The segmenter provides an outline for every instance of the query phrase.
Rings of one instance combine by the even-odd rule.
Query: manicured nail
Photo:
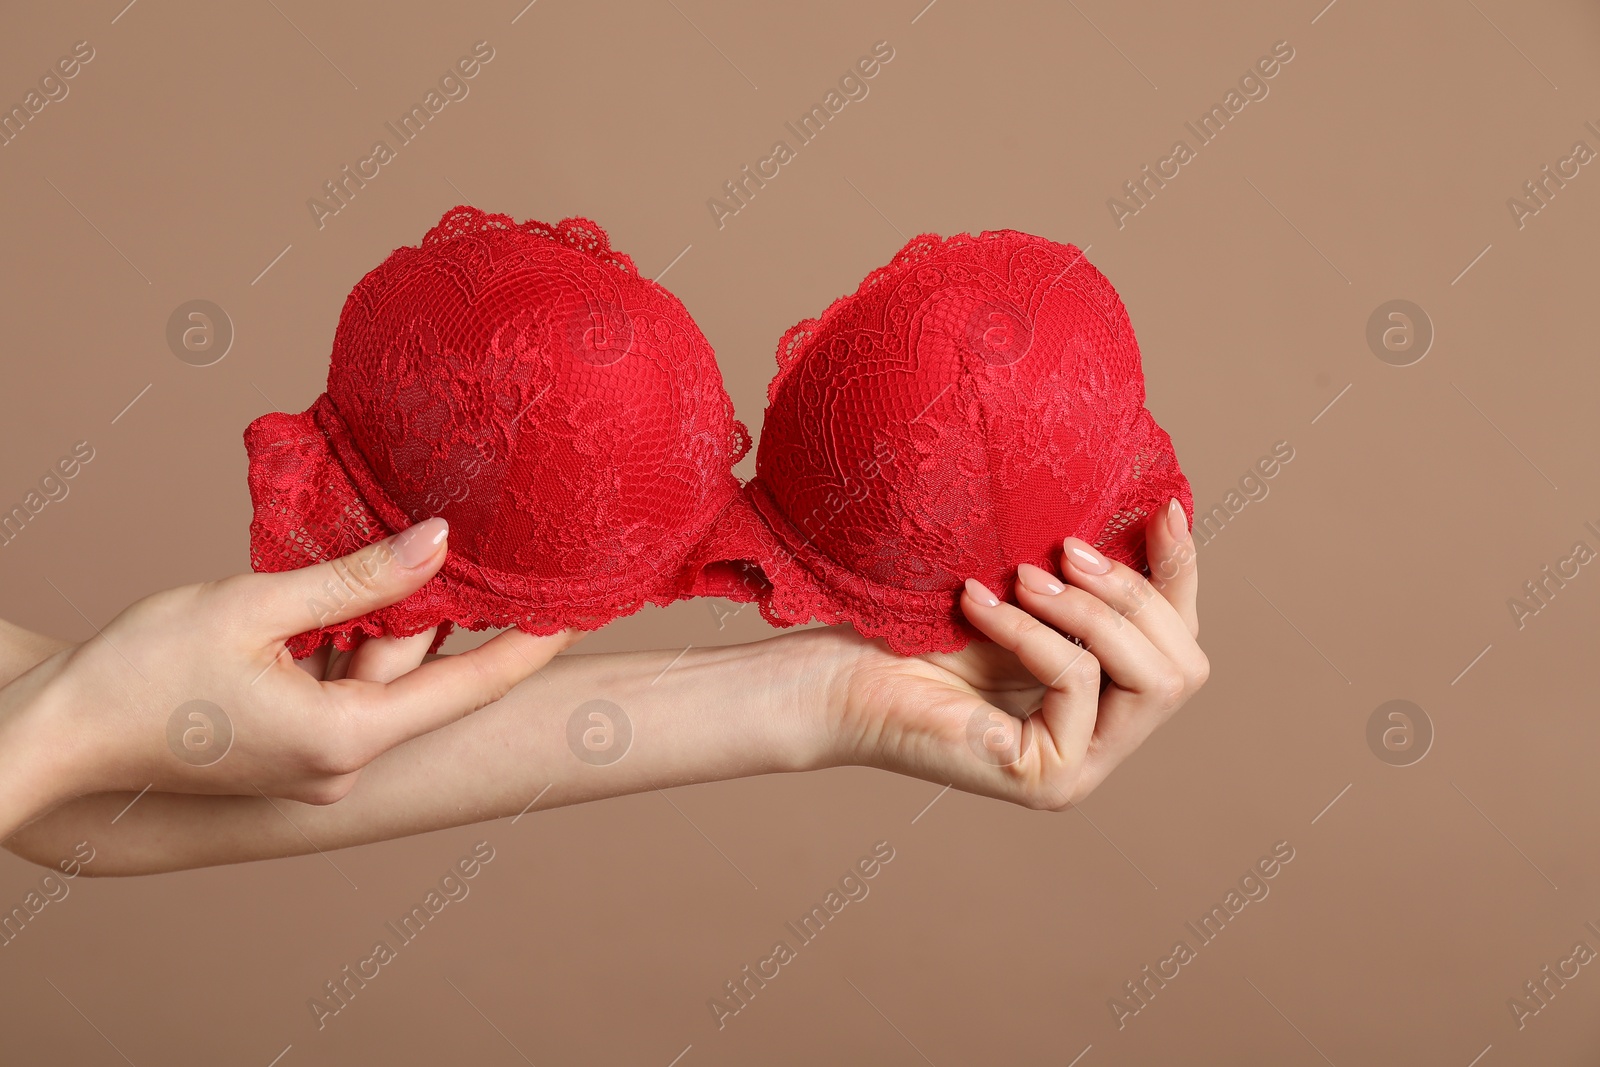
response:
[[[970,578],[965,581],[965,588],[968,595],[978,602],[988,607],[995,607],[999,605],[999,600],[988,588],[976,579]]]
[[[448,522],[440,517],[433,517],[417,524],[395,536],[392,543],[397,562],[403,567],[410,568],[418,566],[433,558],[439,546],[448,536]]]
[[[1170,531],[1176,542],[1182,543],[1190,539],[1190,532],[1186,516],[1178,499],[1175,497],[1170,500],[1167,511],[1167,519]]]
[[[1076,566],[1087,573],[1097,575],[1107,573],[1112,567],[1108,561],[1085,542],[1074,537],[1064,539],[1063,546],[1068,558]]]
[[[1019,565],[1017,573],[1020,584],[1032,592],[1047,595],[1055,595],[1064,591],[1064,586],[1058,582],[1046,571],[1034,565],[1024,563]]]

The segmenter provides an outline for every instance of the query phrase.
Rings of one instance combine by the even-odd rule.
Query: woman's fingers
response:
[[[406,598],[433,577],[446,558],[448,526],[444,519],[434,517],[344,557],[300,569],[278,573],[243,575],[225,581],[240,583],[255,610],[252,619],[257,631],[270,641],[281,642],[300,633],[354,618]]]
[[[1176,608],[1142,575],[1125,565],[1110,561],[1079,538],[1069,537],[1064,542],[1063,576],[1067,582],[1092,594],[1123,616],[1147,637],[1152,645],[1177,667],[1186,683],[1196,688],[1208,677],[1209,666],[1190,629]]]
[[[1038,783],[1057,797],[1045,796],[1046,806],[1065,807],[1071,799],[1071,783],[1081,769],[1094,730],[1100,686],[1100,665],[1095,656],[1013,605],[1000,603],[990,590],[970,579],[960,601],[965,615],[984,634],[1015,655],[1025,668],[1047,688],[1039,714],[1052,742],[1051,752],[1037,746],[1049,762],[1039,767]],[[1029,735],[1023,731],[1021,758],[1008,767],[1026,770]]]
[[[363,739],[366,756],[362,763],[398,744],[451,723],[499,699],[583,635],[577,630],[567,630],[540,638],[513,628],[466,653],[439,657],[384,683],[353,678],[334,684],[349,695],[337,698],[348,701],[345,711],[359,718],[353,731]],[[416,657],[416,645],[406,646],[407,654]]]
[[[1100,694],[1095,730],[1096,756],[1088,776],[1094,778],[1132,753],[1181,705],[1193,689],[1182,670],[1141,630],[1110,605],[1080,587],[1066,586],[1042,569],[1024,564],[1018,571],[1017,595],[1021,607],[1043,623],[1081,639],[1099,660],[1113,687]]]
[[[1192,637],[1198,637],[1199,627],[1197,608],[1197,551],[1187,519],[1178,500],[1174,497],[1165,509],[1160,509],[1147,520],[1145,532],[1146,555],[1150,573],[1150,583],[1173,607],[1186,624]]]
[[[1018,568],[1017,596],[1020,607],[1034,618],[1063,633],[1077,637],[1094,654],[1106,676],[1123,690],[1159,698],[1183,681],[1166,658],[1144,633],[1110,605],[1084,589],[1067,585],[1049,572],[1025,563]]]
[[[1025,669],[1048,686],[1045,706],[1064,698],[1067,714],[1061,729],[1050,723],[1052,736],[1073,736],[1076,770],[1068,789],[1074,799],[1091,789],[1135,749],[1206,681],[1210,667],[1194,638],[1199,626],[1194,604],[1197,579],[1193,547],[1181,507],[1169,507],[1148,522],[1146,548],[1152,571],[1151,579],[1108,559],[1077,537],[1065,539],[1062,576],[1026,563],[1017,568],[1016,607],[1000,603],[978,583],[970,581],[961,602],[968,618],[985,634],[1018,657]],[[1078,687],[1061,687],[1054,675],[1086,660]],[[1077,716],[1072,698],[1085,692],[1093,706],[1087,714]],[[1106,676],[1114,684],[1103,692],[1087,675]],[[1046,776],[1042,781],[1049,790],[1062,788]],[[1089,735],[1072,732],[1086,723],[1092,728]],[[1083,643],[1081,649],[1063,634]]]
[[[436,632],[436,627],[415,635],[403,637],[385,635],[369,638],[358,645],[350,655],[343,677],[379,682],[391,682],[422,664]]]

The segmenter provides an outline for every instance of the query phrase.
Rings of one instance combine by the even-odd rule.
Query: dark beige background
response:
[[[1506,1002],[1600,923],[1600,795],[1593,654],[1600,576],[1588,565],[1519,630],[1506,603],[1597,526],[1594,257],[1600,174],[1589,165],[1519,230],[1505,202],[1600,123],[1594,6],[1575,2],[1173,4],[909,2],[757,5],[708,0],[330,6],[294,0],[212,5],[116,1],[13,13],[0,40],[0,101],[10,105],[81,38],[97,56],[0,156],[6,384],[0,414],[0,502],[8,508],[82,438],[97,457],[0,556],[0,615],[78,639],[144,592],[244,569],[249,511],[241,430],[264,410],[302,410],[321,389],[336,315],[353,282],[461,200],[521,217],[592,216],[650,273],[681,295],[711,339],[741,417],[758,429],[776,340],[920,232],[1015,227],[1084,245],[1127,300],[1144,352],[1152,410],[1173,435],[1201,508],[1220,503],[1255,460],[1286,439],[1296,457],[1201,553],[1209,686],[1076,813],[1031,814],[928,784],[857,769],[653,793],[335,854],[148,879],[77,882],[0,954],[5,1063],[631,1063],[965,1063],[1580,1064],[1600,1052],[1600,968],[1588,967],[1520,1031]],[[305,1001],[476,841],[498,852],[461,903],[319,1033]],[[878,839],[898,850],[871,890],[719,1033],[705,1002]],[[858,100],[719,231],[705,204],[880,39],[896,53]],[[496,54],[456,101],[320,231],[305,204],[480,39]],[[1279,840],[1296,856],[1228,929],[1119,1032],[1108,1003]],[[1282,39],[1296,55],[1228,128],[1119,231],[1105,204]],[[752,610],[726,622],[701,601],[638,614],[589,639],[586,650],[707,645],[767,634]],[[185,366],[165,344],[168,314],[194,297],[225,307],[238,338],[216,366]],[[1391,298],[1417,302],[1438,334],[1422,362],[1395,368],[1367,348],[1367,317]],[[1422,762],[1395,768],[1368,749],[1367,718],[1391,698],[1420,704],[1437,734]],[[0,905],[18,902],[42,872],[1,855]]]

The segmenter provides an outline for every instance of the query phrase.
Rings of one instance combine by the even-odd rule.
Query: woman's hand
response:
[[[429,634],[359,646],[349,656],[321,653],[297,665],[284,647],[289,637],[327,623],[349,619],[404,598],[432,577],[445,560],[447,527],[442,519],[431,519],[352,555],[305,569],[275,574],[246,574],[161,592],[131,605],[89,641],[57,651],[0,691],[0,837],[73,794],[116,790],[244,794],[328,804],[348,794],[362,768],[383,752],[497,700],[575,639],[571,632],[540,638],[513,629],[467,654],[439,658],[400,675],[384,668],[397,657],[414,662],[426,650]]]
[[[1041,809],[1062,810],[1081,800],[1208,680],[1209,663],[1197,644],[1197,573],[1194,544],[1175,500],[1146,524],[1146,548],[1152,579],[1105,559],[1080,539],[1066,539],[1061,577],[1027,565],[1019,569],[1016,605],[1001,603],[977,582],[969,582],[961,603],[968,620],[996,643],[973,643],[960,653],[907,658],[894,655],[879,643],[858,640],[855,660],[841,676],[839,736],[841,762],[871,765]]]

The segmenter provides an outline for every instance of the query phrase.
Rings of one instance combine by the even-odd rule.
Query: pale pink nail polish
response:
[[[1034,565],[1024,563],[1018,566],[1018,580],[1021,585],[1032,592],[1045,595],[1055,595],[1063,592],[1064,586],[1057,581],[1046,571]]]
[[[1191,538],[1187,520],[1180,502],[1175,496],[1170,502],[1167,511],[1167,521],[1173,537],[1180,544]]]
[[[1062,542],[1066,556],[1075,566],[1087,573],[1096,575],[1105,574],[1112,568],[1108,561],[1085,542],[1075,537],[1069,537]]]
[[[987,607],[995,607],[999,605],[999,600],[988,588],[976,579],[970,578],[965,581],[966,592],[971,598]]]
[[[432,558],[448,534],[448,522],[440,517],[433,517],[415,525],[395,536],[392,543],[396,560],[402,567],[410,568],[418,566]]]

